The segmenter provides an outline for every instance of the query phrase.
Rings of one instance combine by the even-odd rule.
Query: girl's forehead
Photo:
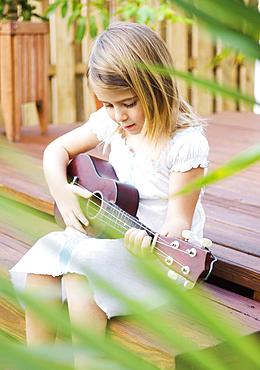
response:
[[[94,88],[94,92],[98,98],[101,102],[118,103],[136,97],[136,95],[134,91],[133,90],[129,88],[125,89],[115,89],[117,90],[112,89],[108,89]]]

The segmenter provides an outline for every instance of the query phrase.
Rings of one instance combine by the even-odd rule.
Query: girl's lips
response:
[[[134,124],[126,126],[123,126],[123,129],[128,130],[134,127]]]

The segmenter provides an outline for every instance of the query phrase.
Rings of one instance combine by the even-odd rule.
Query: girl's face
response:
[[[136,135],[140,134],[145,121],[145,116],[144,111],[139,99],[135,93],[131,89],[127,90],[117,90],[93,89],[98,98],[103,104],[106,109],[109,116],[114,121],[125,131],[126,135]]]

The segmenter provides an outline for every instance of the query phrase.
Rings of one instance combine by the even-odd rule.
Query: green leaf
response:
[[[80,17],[81,14],[81,10],[80,9],[76,9],[69,18],[68,23],[68,24],[67,28],[69,29],[74,21],[79,17]]]
[[[90,16],[90,32],[91,38],[93,38],[97,37],[98,31],[98,26],[97,28],[96,20],[95,16],[91,15]]]
[[[49,19],[50,17],[57,9],[63,2],[63,0],[58,0],[56,1],[49,6],[46,10],[43,15],[48,17]]]
[[[116,14],[123,13],[123,20],[126,20],[133,17],[137,14],[138,8],[137,4],[128,4],[128,5],[121,8]]]
[[[196,180],[183,189],[182,191],[174,195],[181,195],[189,192],[195,189],[199,189],[203,186],[209,185],[232,175],[237,172],[242,170],[251,165],[259,161],[260,159],[260,143],[259,143],[251,147],[234,157],[230,160],[214,170],[203,178]]]
[[[213,81],[203,78],[204,77],[195,76],[191,73],[187,72],[187,73],[175,70],[176,69],[170,69],[164,68],[160,66],[140,63],[136,63],[135,65],[140,68],[143,69],[154,71],[160,74],[165,75],[174,75],[174,76],[184,80],[190,84],[196,84],[200,88],[210,91],[213,93],[218,93],[228,98],[238,101],[242,101],[248,104],[252,105],[257,104],[253,96],[242,94],[239,90],[230,88],[230,87],[224,85],[220,85]]]
[[[215,0],[207,0],[207,2],[200,0],[196,0],[196,8],[192,3],[182,0],[169,0],[173,3],[175,3],[189,13],[198,18],[200,25],[206,28],[212,35],[216,39],[221,39],[225,45],[229,46],[238,51],[240,51],[255,59],[255,58],[260,59],[260,46],[257,41],[260,31],[260,16],[257,11],[252,10],[252,9],[240,4],[241,9],[245,9],[245,14],[243,20],[243,25],[241,22],[241,15],[236,13],[232,14],[232,23],[236,23],[237,27],[233,27],[231,24],[227,24],[222,20],[225,16],[226,7],[223,6],[218,8],[218,12],[215,14],[207,13],[206,10],[210,8],[210,4],[215,2]],[[244,24],[250,26],[252,20],[254,23],[259,22],[253,37],[250,31],[247,35],[244,32]],[[234,0],[227,1],[222,1],[222,4],[232,2],[235,10],[235,8],[238,2]]]
[[[149,6],[144,5],[146,6],[141,6],[137,11],[137,22],[141,24],[147,24],[148,22],[149,21],[154,22],[155,20],[155,9]]]
[[[86,31],[86,17],[84,16],[80,18],[79,17],[77,24],[76,33],[75,38],[76,36],[76,41],[79,43],[81,43],[85,35]]]
[[[106,14],[106,12],[104,13],[105,12],[101,12],[99,13],[99,17],[100,17],[102,22],[103,30],[107,29],[107,28],[109,24],[109,15],[108,11]]]
[[[61,8],[61,12],[62,18],[65,18],[67,14],[68,10],[68,1],[65,1]]]

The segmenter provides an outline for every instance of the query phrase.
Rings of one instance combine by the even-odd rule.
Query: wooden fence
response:
[[[85,74],[87,57],[90,41],[90,35],[86,36],[81,44],[75,42],[73,26],[68,32],[67,25],[68,17],[62,19],[58,10],[50,21],[50,54],[49,77],[49,122],[54,124],[88,120],[89,115],[95,108],[92,96],[88,91]],[[254,87],[254,61],[239,56],[224,49],[220,42],[214,43],[208,33],[195,25],[179,23],[174,23],[161,30],[160,24],[156,26],[156,30],[163,36],[172,51],[177,69],[181,71],[189,71],[198,76],[202,76],[229,86],[237,87],[243,92],[253,95]],[[193,105],[200,114],[208,114],[228,110],[237,110],[241,111],[252,110],[250,106],[216,96],[192,86],[188,86],[183,81],[179,81],[181,94]],[[24,108],[24,124],[28,125],[38,124],[34,105],[26,104]],[[42,12],[48,6],[48,0],[36,3]],[[217,64],[212,62],[218,58]],[[0,126],[1,124],[1,110],[0,112]],[[218,57],[225,55],[225,58]],[[181,13],[176,10],[177,14]]]

